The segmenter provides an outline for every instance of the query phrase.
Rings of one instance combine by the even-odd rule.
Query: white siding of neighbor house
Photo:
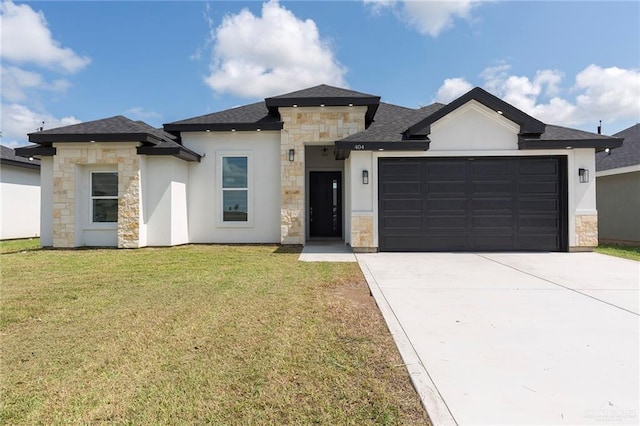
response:
[[[187,196],[187,188],[189,177],[189,163],[174,157],[156,156],[148,156],[146,160],[146,177],[143,181],[143,221],[145,225],[146,245],[153,246],[167,246],[185,244],[189,242],[188,229],[189,231]]]
[[[345,218],[352,214],[361,216],[374,215],[374,245],[379,247],[378,226],[378,159],[388,157],[430,157],[511,156],[567,156],[568,194],[568,243],[570,247],[577,245],[575,226],[576,215],[593,215],[597,214],[595,194],[595,149],[518,150],[517,137],[519,126],[472,100],[469,105],[465,105],[432,125],[430,137],[430,149],[426,151],[397,152],[385,151],[352,151],[345,163],[345,170],[351,175],[348,180],[350,186],[349,197],[345,205],[351,206],[352,212],[346,211]],[[578,168],[587,168],[590,173],[590,183],[579,183]],[[369,170],[369,185],[362,185],[362,172],[365,169]]]
[[[0,213],[1,217],[0,230],[0,239],[10,239],[36,237],[40,235],[40,173],[38,169],[31,169],[2,164],[0,174]]]
[[[41,198],[40,221],[40,244],[44,247],[51,247],[53,244],[53,157],[42,157],[41,160],[40,176]]]
[[[193,132],[183,133],[183,144],[190,149],[204,155],[200,163],[189,163],[189,182],[187,187],[189,234],[189,241],[193,243],[280,243],[280,175],[281,171],[280,144],[281,136],[279,131],[238,131],[234,132]],[[221,198],[221,159],[222,155],[246,155],[249,159],[249,222],[222,223]]]

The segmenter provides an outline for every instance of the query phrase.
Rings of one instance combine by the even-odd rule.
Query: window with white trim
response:
[[[248,222],[249,214],[249,191],[248,187],[249,183],[248,174],[248,156],[222,156],[222,221],[225,222]]]
[[[118,172],[91,172],[91,179],[90,186],[91,194],[90,215],[92,223],[116,223],[118,220]]]

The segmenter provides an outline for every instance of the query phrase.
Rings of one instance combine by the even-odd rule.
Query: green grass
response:
[[[640,261],[640,246],[620,245],[607,244],[605,245],[600,245],[594,250],[599,253],[620,257],[633,260]]]
[[[40,248],[40,238],[28,238],[30,239],[8,240],[4,241],[0,241],[0,254],[13,253],[30,250],[36,250]]]
[[[423,424],[428,421],[382,318],[369,294],[356,263],[298,263],[298,250],[272,246],[186,246],[170,248],[129,250],[34,250],[30,242],[18,247],[3,241],[0,259],[2,272],[0,332],[2,351],[0,383],[0,424],[300,424]]]

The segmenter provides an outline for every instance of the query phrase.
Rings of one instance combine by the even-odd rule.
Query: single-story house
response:
[[[446,105],[437,103],[416,109],[380,102],[380,97],[324,84],[235,108],[165,124],[162,130],[119,116],[29,134],[29,140],[37,144],[20,149],[18,154],[42,158],[42,245],[55,247],[110,246],[128,248],[196,243],[265,243],[304,244],[311,239],[330,238],[341,239],[356,251],[585,250],[598,245],[595,180],[588,177],[595,169],[595,151],[621,146],[621,139],[543,123],[478,87]]]
[[[40,160],[33,158],[26,158],[16,155],[14,149],[0,144],[0,240],[37,237],[40,235]]]
[[[605,152],[596,153],[596,182],[597,204],[599,215],[598,230],[601,242],[635,244],[640,244],[640,124],[637,124],[612,136],[624,139],[624,146]]]

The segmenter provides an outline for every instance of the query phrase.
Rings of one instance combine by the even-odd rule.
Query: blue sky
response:
[[[264,2],[80,1],[2,2],[2,144],[13,146],[28,144],[26,134],[43,124],[47,128],[122,114],[155,125],[209,113],[321,83],[327,83],[381,96],[384,101],[410,107],[450,101],[475,86],[480,86],[545,122],[593,131],[602,119],[604,132],[610,135],[640,121],[640,2],[586,1],[343,1],[272,1]]]

